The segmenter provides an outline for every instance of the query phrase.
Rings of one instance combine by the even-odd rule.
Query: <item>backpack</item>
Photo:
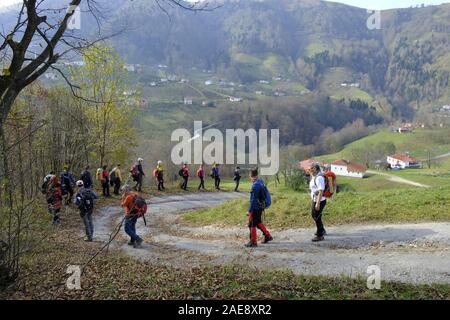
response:
[[[139,217],[144,215],[147,211],[147,204],[145,200],[145,199],[138,195],[135,195],[133,201],[134,208],[132,209],[137,211],[135,214]]]
[[[203,170],[199,169],[198,169],[196,173],[197,177],[201,177],[201,171]]]
[[[317,177],[321,176],[324,177],[325,185],[325,189],[323,192],[323,197],[329,199],[333,197],[334,193],[336,193],[336,176],[333,172],[329,171],[327,171],[329,172],[321,173],[315,178],[314,177],[314,183],[316,186],[316,182],[315,180]]]
[[[50,181],[44,181],[44,182],[41,187],[41,191],[43,195],[44,193],[44,196],[47,192],[48,186],[48,182]]]
[[[94,197],[91,191],[87,189],[80,194],[81,198],[80,199],[79,209],[83,212],[88,212],[94,209]]]
[[[63,173],[61,176],[61,184],[63,187],[63,188],[67,186],[68,187],[72,186],[71,185],[71,181],[68,173]]]
[[[42,185],[41,186],[41,191],[43,195],[47,194],[48,190],[48,186],[51,179],[51,177],[50,176],[46,176]]]
[[[260,196],[258,200],[258,202],[260,206],[261,209],[264,210],[270,207],[272,202],[270,193],[267,187],[263,184],[263,189],[261,193],[260,191]]]
[[[184,169],[180,169],[178,173],[179,175],[179,176],[183,177],[184,175]]]
[[[96,172],[96,178],[97,180],[101,180],[101,177],[103,169],[102,168],[98,168]]]
[[[130,171],[132,177],[137,177],[139,175],[139,171],[138,170],[137,165],[136,165],[132,166],[132,167]]]
[[[154,169],[152,173],[153,177],[157,177],[158,175],[158,170],[156,169]]]

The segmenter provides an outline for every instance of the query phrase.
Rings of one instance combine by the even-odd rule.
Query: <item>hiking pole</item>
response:
[[[147,226],[147,224],[146,220],[145,215],[142,215],[145,226]]]

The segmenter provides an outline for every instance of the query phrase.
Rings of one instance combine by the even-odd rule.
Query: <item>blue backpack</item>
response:
[[[262,210],[264,210],[270,207],[272,202],[270,193],[268,189],[265,185],[263,185],[263,189],[261,193],[260,192],[260,197],[258,201],[260,206]]]

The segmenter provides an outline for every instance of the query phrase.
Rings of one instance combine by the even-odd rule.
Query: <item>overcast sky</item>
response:
[[[436,0],[337,0],[333,2],[339,2],[347,4],[364,8],[374,9],[378,9],[380,10],[393,8],[408,7],[423,4],[427,5],[436,4],[449,3],[450,1]],[[15,3],[21,2],[23,0],[0,0],[0,7],[8,5]],[[193,1],[198,1],[196,0],[190,0]]]

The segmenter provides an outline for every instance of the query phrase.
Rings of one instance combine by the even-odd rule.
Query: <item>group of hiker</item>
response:
[[[88,165],[81,174],[79,180],[75,182],[74,176],[69,170],[67,165],[59,176],[52,171],[44,179],[42,191],[46,196],[49,212],[52,216],[52,224],[60,224],[60,214],[63,204],[69,205],[73,201],[78,208],[85,227],[86,236],[85,241],[93,241],[94,228],[92,218],[95,200],[99,198],[93,190],[94,183]],[[133,189],[127,181],[122,187],[123,178],[119,163],[109,172],[106,165],[97,170],[96,178],[101,186],[104,197],[110,197],[109,190],[110,185],[114,187],[114,195],[122,191],[122,198],[121,205],[125,210],[124,225],[124,230],[130,238],[129,244],[136,248],[141,247],[143,240],[136,234],[136,223],[139,217],[144,216],[147,210],[147,203],[139,193],[142,189],[142,182],[145,175],[142,165],[143,158],[139,158],[130,171],[130,177],[136,182]],[[248,218],[249,240],[245,247],[257,247],[257,228],[263,233],[264,238],[263,243],[268,243],[274,239],[264,224],[262,219],[264,211],[271,205],[271,195],[263,181],[259,177],[257,168],[250,170],[249,177],[252,183],[250,198],[250,204],[247,214]],[[326,233],[322,220],[322,213],[327,203],[327,199],[332,197],[335,189],[335,175],[329,171],[322,172],[320,165],[313,165],[308,172],[310,178],[309,185],[312,203],[311,208],[311,214],[316,226],[316,232],[312,242],[323,241]],[[164,169],[160,160],[153,172],[158,182],[158,190],[164,190]],[[189,174],[188,164],[184,163],[178,174],[183,177],[182,189],[187,190]],[[214,164],[210,175],[214,180],[216,189],[220,190],[220,169],[218,164]],[[198,190],[205,189],[204,182],[205,172],[202,164],[195,173],[200,180]],[[241,176],[239,166],[234,170],[235,191],[238,191]]]
[[[42,187],[42,192],[46,197],[49,212],[52,216],[52,224],[57,225],[61,223],[60,215],[63,205],[69,205],[73,201],[79,209],[81,217],[85,226],[86,235],[85,240],[88,241],[92,241],[93,237],[93,225],[92,216],[94,208],[94,201],[99,198],[92,189],[92,179],[87,168],[81,175],[80,180],[75,182],[73,174],[68,171],[68,167],[65,167],[63,172],[59,175],[58,175],[53,171],[46,175]],[[76,194],[74,190],[74,187],[78,187]],[[75,196],[73,200],[74,193]]]
[[[64,170],[59,175],[52,171],[45,176],[41,189],[46,198],[49,213],[52,215],[52,223],[58,226],[61,222],[60,215],[63,205],[69,205],[73,202],[79,210],[81,218],[84,224],[86,235],[84,241],[93,242],[94,228],[92,217],[95,202],[98,198],[97,194],[93,191],[94,182],[88,165],[81,174],[79,180],[75,181],[74,175],[69,170],[69,166],[64,166]],[[137,236],[135,227],[137,218],[145,214],[147,207],[145,200],[126,183],[121,189],[121,184],[123,180],[119,163],[109,172],[106,165],[96,171],[96,179],[101,187],[105,198],[110,197],[109,189],[110,185],[114,187],[114,194],[119,195],[120,190],[122,190],[122,206],[125,211],[124,226],[125,231],[131,238],[130,244],[138,248],[143,240]],[[130,171],[130,176],[136,183],[134,189],[140,192],[142,188],[142,182],[144,174],[142,167],[143,158],[139,158],[136,164]],[[76,193],[74,188],[77,188]]]
[[[221,190],[220,187],[221,179],[220,164],[214,163],[211,170],[210,175],[211,178],[214,179],[214,188],[217,190]],[[188,164],[184,163],[182,168],[179,171],[179,175],[184,179],[181,185],[181,189],[186,191],[187,189],[189,177],[189,171]],[[200,181],[197,190],[205,190],[205,173],[204,166],[202,163],[197,170],[196,175]],[[234,191],[239,191],[239,187],[241,176],[240,171],[240,167],[235,167],[233,179],[235,182],[235,187]]]

